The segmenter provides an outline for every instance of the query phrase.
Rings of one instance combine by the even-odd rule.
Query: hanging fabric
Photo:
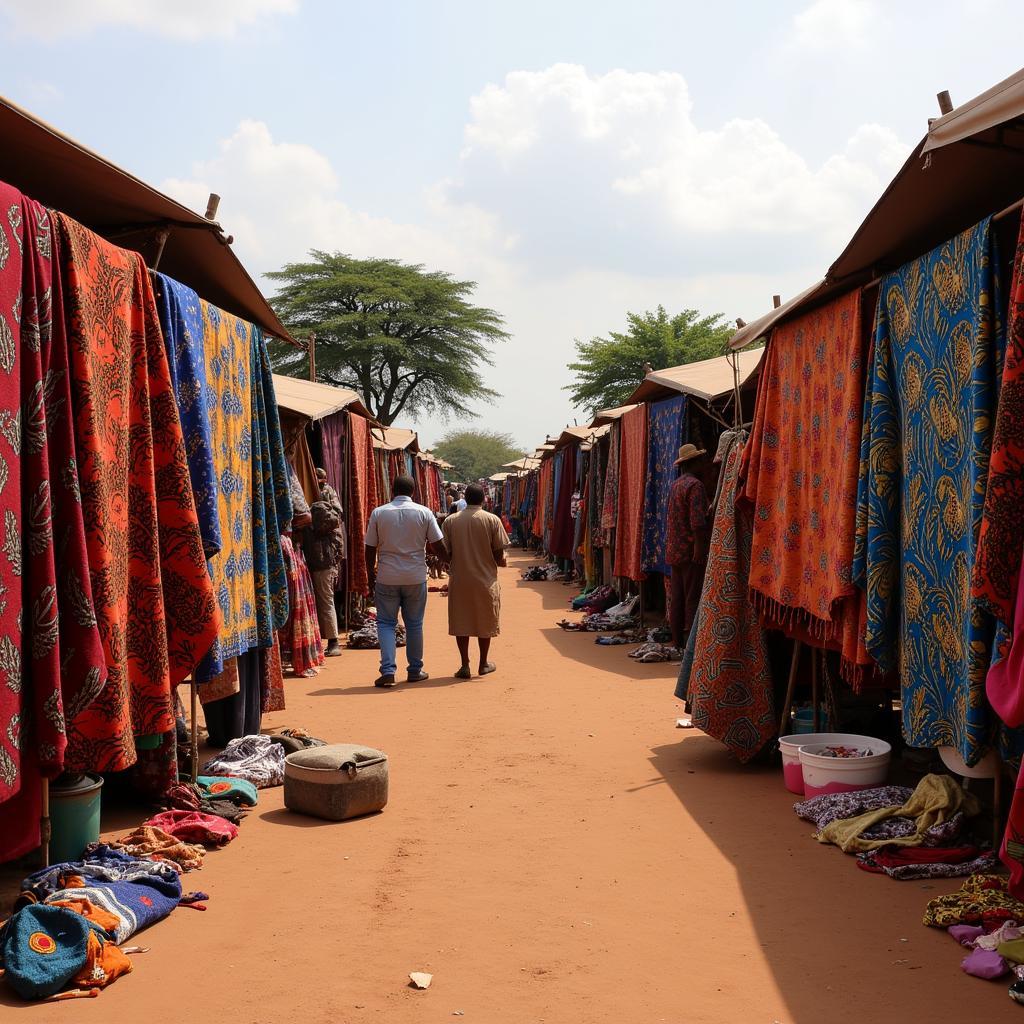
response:
[[[366,419],[350,413],[348,419],[351,442],[351,470],[350,489],[351,501],[349,559],[349,588],[353,593],[369,596],[368,575],[364,552],[364,537],[370,514],[377,505],[377,499],[372,439]]]
[[[867,593],[866,648],[884,670],[899,670],[902,684],[903,734],[913,747],[953,746],[970,766],[986,751],[991,727],[983,692],[989,657],[989,631],[977,601],[971,597],[971,577],[985,493],[1002,338],[995,311],[1000,309],[990,220],[986,220],[881,280],[862,437],[855,576]]]
[[[639,582],[644,578],[641,563],[641,547],[643,527],[644,490],[647,462],[647,405],[640,405],[621,416],[621,436],[620,441],[615,560],[614,572],[616,576]]]
[[[675,462],[680,447],[686,438],[687,395],[677,395],[650,405],[648,424],[648,444],[643,522],[642,557],[641,566],[644,572],[654,572],[668,576],[669,570],[665,557],[668,499],[670,489],[676,475]]]
[[[167,733],[174,727],[171,688],[186,678],[209,650],[219,631],[220,619],[207,567],[192,491],[184,441],[150,280],[141,257],[111,244],[59,212],[54,217],[63,268],[76,444],[94,603],[107,664],[108,681],[94,702],[74,717],[69,738],[68,767],[120,771],[136,761],[135,736]]]

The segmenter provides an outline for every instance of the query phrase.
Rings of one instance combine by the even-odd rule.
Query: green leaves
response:
[[[499,471],[504,464],[523,457],[524,452],[516,447],[511,435],[492,431],[461,430],[448,432],[433,449],[434,454],[456,467],[449,473],[450,477],[463,482],[469,482],[485,478]]]
[[[481,368],[492,363],[491,346],[507,338],[501,315],[490,309],[475,306],[468,302],[476,283],[454,280],[449,274],[390,259],[357,260],[344,254],[312,250],[309,262],[292,263],[266,276],[283,284],[272,304],[292,333],[300,337],[315,331],[317,379],[357,391],[376,418],[389,425],[401,414],[428,413],[459,416],[472,415],[472,403],[496,399],[498,393],[484,385]],[[302,377],[308,365],[308,355],[289,346],[274,345],[270,354],[278,372]]]
[[[703,316],[696,310],[686,309],[671,317],[660,304],[654,311],[627,314],[627,331],[609,333],[608,338],[598,337],[575,342],[577,359],[567,367],[574,373],[575,381],[563,389],[569,391],[574,405],[592,411],[622,405],[644,379],[644,364],[649,362],[655,370],[711,358],[724,353],[726,343],[732,331],[719,314]]]

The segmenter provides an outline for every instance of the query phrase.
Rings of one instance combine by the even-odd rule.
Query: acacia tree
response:
[[[471,403],[496,399],[499,394],[484,385],[480,368],[492,364],[491,345],[507,338],[502,318],[496,311],[471,304],[468,299],[476,284],[454,279],[451,275],[391,259],[358,260],[344,254],[312,250],[309,262],[292,263],[266,276],[282,284],[272,304],[290,331],[301,338],[314,331],[317,379],[357,391],[372,415],[384,424],[392,424],[400,414],[472,415]],[[291,376],[306,376],[309,355],[289,345],[277,343],[271,351],[275,369]]]
[[[523,451],[517,447],[509,434],[483,430],[459,430],[448,432],[433,448],[434,453],[453,466],[452,476],[461,481],[472,481],[485,478],[496,472],[505,464],[523,457]]]
[[[686,309],[671,317],[660,304],[654,312],[627,313],[627,331],[609,333],[608,337],[594,337],[587,341],[575,340],[577,360],[567,365],[576,378],[562,389],[569,391],[574,405],[594,412],[622,405],[643,380],[645,362],[657,369],[693,362],[723,354],[732,330],[719,313],[703,317],[697,310]]]

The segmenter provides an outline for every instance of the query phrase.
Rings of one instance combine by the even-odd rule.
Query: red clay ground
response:
[[[468,1024],[622,1024],[722,1022],[806,1024],[845,1018],[875,1022],[957,1022],[1013,1013],[1004,982],[982,983],[959,973],[960,950],[945,934],[919,924],[924,902],[958,883],[897,882],[857,870],[852,859],[815,843],[774,770],[739,768],[713,740],[675,729],[674,666],[635,665],[621,648],[598,648],[591,637],[555,628],[573,591],[557,583],[522,583],[517,571],[529,561],[516,556],[504,574],[503,636],[494,645],[497,675],[460,684],[449,676],[458,663],[446,632],[444,600],[432,594],[427,623],[428,683],[374,691],[376,653],[347,651],[314,680],[288,682],[288,711],[267,717],[265,727],[300,725],[329,740],[364,742],[391,754],[391,802],[382,815],[335,825],[292,815],[282,809],[282,790],[265,791],[236,841],[185,882],[212,895],[205,915],[183,909],[139,938],[153,950],[98,1000],[25,1007],[25,1020],[106,1021],[344,1024],[464,1021]],[[408,989],[408,973],[420,969],[436,976],[427,992]],[[105,822],[115,831],[131,823],[123,813]],[[20,1004],[3,994],[4,1020]]]

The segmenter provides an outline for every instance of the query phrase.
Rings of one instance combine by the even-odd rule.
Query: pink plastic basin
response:
[[[809,799],[824,794],[848,792],[881,786],[886,781],[891,755],[891,746],[884,741],[868,737],[852,736],[839,741],[833,740],[802,746],[799,753],[802,768],[805,797]],[[836,758],[820,755],[820,751],[837,743],[869,749],[872,754],[857,758]]]
[[[825,733],[810,733],[806,734],[793,734],[781,737],[778,742],[782,756],[784,784],[787,790],[798,795],[804,795],[805,791],[803,769],[800,759],[800,748],[807,746],[840,745],[865,746],[865,741],[869,738],[853,734]]]

